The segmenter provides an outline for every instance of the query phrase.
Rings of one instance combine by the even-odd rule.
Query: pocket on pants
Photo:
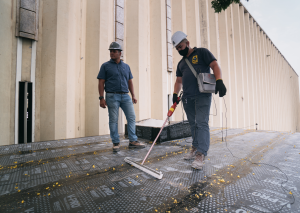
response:
[[[108,106],[113,106],[111,105],[115,102],[114,95],[116,94],[112,93],[106,93],[106,99],[105,97],[106,101],[106,102]]]
[[[116,94],[112,93],[106,93],[106,99],[110,99],[115,97],[113,96]]]
[[[130,95],[129,94],[125,94],[124,97],[125,102],[132,102],[132,99]]]

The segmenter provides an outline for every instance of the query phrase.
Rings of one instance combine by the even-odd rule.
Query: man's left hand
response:
[[[133,96],[132,99],[133,104],[136,104],[137,102],[137,98],[136,100],[135,96]]]
[[[220,79],[216,81],[215,95],[216,94],[219,92],[219,97],[222,97],[226,95],[226,92],[227,90],[222,80],[223,79]]]

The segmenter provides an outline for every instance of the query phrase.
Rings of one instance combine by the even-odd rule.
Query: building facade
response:
[[[241,4],[232,4],[226,11],[216,14],[211,7],[211,0],[38,0],[14,0],[0,2],[0,70],[2,78],[0,78],[0,145],[18,144],[28,141],[41,141],[109,134],[107,109],[99,108],[98,81],[96,77],[102,64],[110,59],[108,48],[112,41],[119,41],[124,49],[122,58],[131,68],[135,91],[138,102],[135,106],[136,121],[150,118],[164,120],[171,104],[177,64],[181,57],[171,45],[171,35],[178,30],[185,32],[192,46],[208,48],[215,56],[222,69],[223,79],[228,91],[224,99],[214,95],[211,111],[210,125],[216,127],[240,128],[298,132],[300,126],[299,111],[299,92],[298,75],[256,21]],[[184,114],[180,105],[171,120],[178,121],[183,119]],[[120,110],[119,121],[119,132],[123,132],[126,120]]]

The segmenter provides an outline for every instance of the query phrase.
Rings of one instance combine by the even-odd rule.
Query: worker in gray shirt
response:
[[[104,108],[108,107],[109,119],[109,124],[110,134],[113,144],[113,151],[119,151],[120,147],[119,143],[120,143],[118,131],[118,120],[119,106],[125,114],[127,121],[128,132],[129,142],[129,148],[144,148],[145,145],[137,141],[137,137],[135,131],[135,114],[133,104],[137,104],[137,100],[134,93],[134,89],[132,79],[133,77],[129,66],[120,59],[122,50],[122,48],[120,44],[116,42],[112,42],[109,47],[111,60],[107,62],[103,63],[101,67],[97,78],[99,82],[98,86],[100,103],[100,107]],[[130,92],[132,97],[128,96],[128,88]],[[104,89],[106,93],[106,97],[104,99]]]
[[[180,31],[173,33],[172,40],[173,45],[181,56],[183,57],[178,64],[176,74],[177,78],[174,86],[173,103],[177,101],[179,91],[183,88],[182,102],[189,122],[193,140],[191,152],[183,158],[187,160],[195,159],[192,164],[192,167],[196,169],[202,169],[204,164],[204,158],[207,154],[210,143],[210,135],[208,122],[211,103],[211,93],[201,93],[198,86],[197,79],[189,67],[185,60],[187,58],[197,73],[210,73],[210,68],[212,69],[216,78],[216,85],[215,94],[219,93],[219,97],[223,97],[226,93],[226,88],[222,80],[221,70],[216,59],[210,51],[205,48],[191,48],[189,41],[186,39],[187,35]]]

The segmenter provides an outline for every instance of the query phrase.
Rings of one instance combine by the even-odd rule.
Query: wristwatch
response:
[[[101,100],[105,97],[101,96],[100,95],[99,100]]]

